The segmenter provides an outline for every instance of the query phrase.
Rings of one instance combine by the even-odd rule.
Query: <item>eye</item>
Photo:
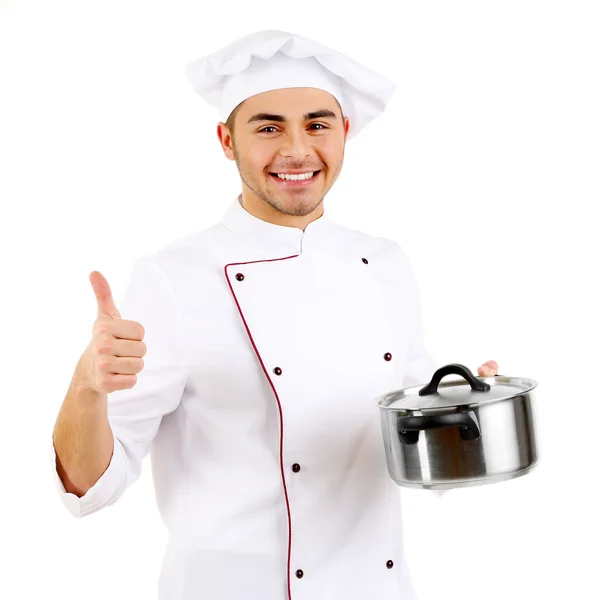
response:
[[[274,126],[267,126],[259,130],[259,134],[260,133],[266,132],[266,130],[273,129],[278,129]],[[322,128],[322,129],[326,129],[328,128],[324,125],[320,123],[312,123],[311,126],[318,126]],[[319,131],[319,128],[314,130]]]

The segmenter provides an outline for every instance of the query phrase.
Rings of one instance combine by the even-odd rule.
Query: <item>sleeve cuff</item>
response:
[[[80,518],[95,512],[117,501],[124,490],[126,475],[126,459],[124,450],[116,436],[114,436],[114,449],[112,458],[106,470],[95,484],[87,492],[84,496],[80,497],[66,491],[57,471],[55,450],[52,436],[50,442],[50,458],[59,497],[68,511],[76,518]]]

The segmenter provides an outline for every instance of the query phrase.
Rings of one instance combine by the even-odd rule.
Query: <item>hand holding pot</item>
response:
[[[495,360],[490,360],[478,367],[478,375],[482,377],[490,377],[494,376],[498,374],[498,364]]]

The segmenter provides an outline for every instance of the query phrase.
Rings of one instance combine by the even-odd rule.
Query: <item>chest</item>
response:
[[[228,417],[243,414],[264,414],[274,396],[282,397],[286,415],[292,424],[309,421],[310,413],[320,420],[330,418],[335,405],[344,419],[353,420],[378,413],[373,398],[401,386],[408,335],[408,306],[403,279],[386,263],[364,262],[357,255],[347,259],[300,256],[282,259],[220,264],[194,270],[186,280],[193,282],[182,298],[191,367],[189,383],[193,388],[192,398],[202,409],[225,413]]]

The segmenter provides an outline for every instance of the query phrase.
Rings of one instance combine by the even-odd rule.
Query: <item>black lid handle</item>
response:
[[[437,393],[439,385],[443,377],[452,374],[460,375],[465,378],[470,385],[473,391],[488,391],[492,388],[490,385],[476,378],[466,366],[457,363],[453,363],[442,367],[435,372],[429,384],[420,390],[418,395],[422,396]]]

